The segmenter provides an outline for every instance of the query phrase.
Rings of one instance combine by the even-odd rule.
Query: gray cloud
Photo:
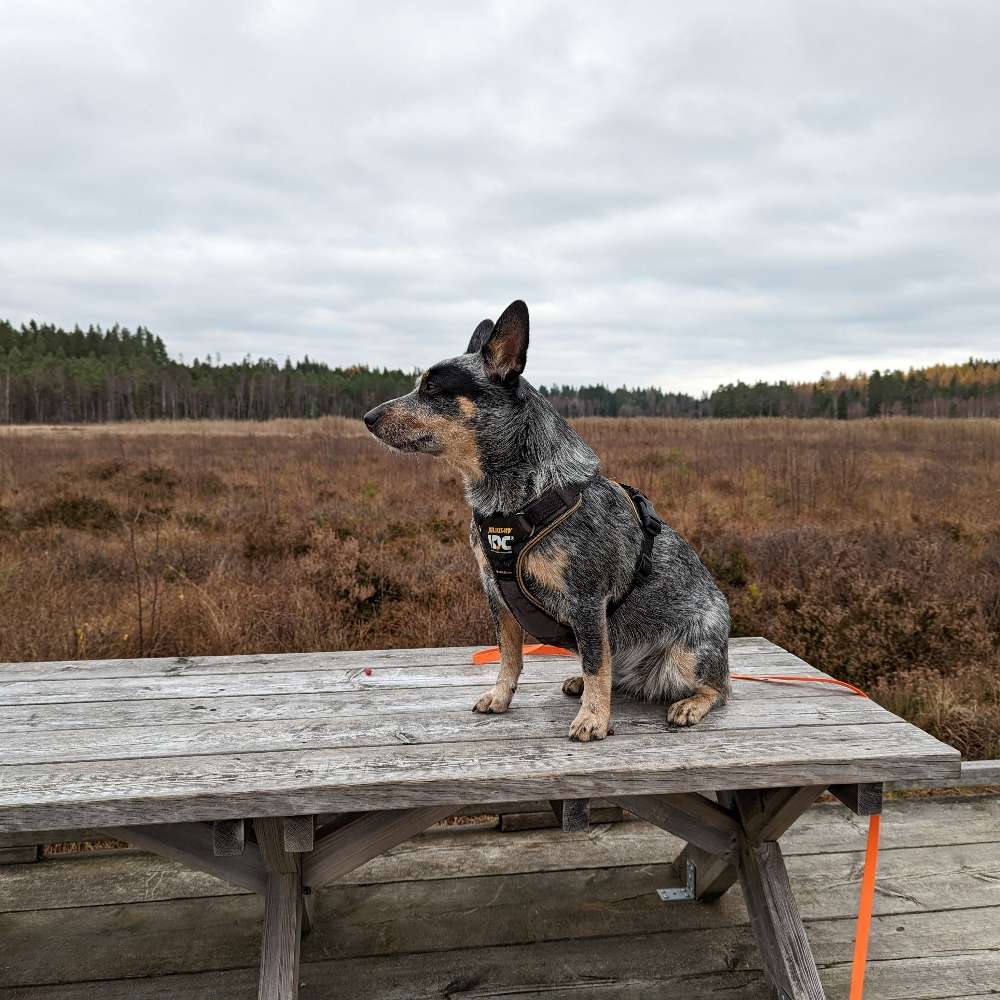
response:
[[[1000,8],[977,2],[716,3],[619,5],[427,3],[394,12],[389,5],[306,2],[136,5],[74,2],[8,5],[0,41],[0,136],[0,317],[150,325],[176,354],[297,356],[413,367],[455,352],[477,321],[522,296],[532,308],[534,336],[528,374],[537,382],[621,382],[697,391],[740,377],[815,377],[822,372],[1000,354],[1000,133],[995,124]]]

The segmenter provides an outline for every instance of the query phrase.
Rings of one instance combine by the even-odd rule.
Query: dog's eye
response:
[[[439,385],[432,381],[428,380],[424,385],[424,391],[429,395],[438,395],[443,391]]]

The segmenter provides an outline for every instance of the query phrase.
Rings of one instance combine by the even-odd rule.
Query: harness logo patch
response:
[[[487,536],[491,549],[496,552],[504,552],[508,553],[512,551],[511,546],[513,541],[512,532],[513,529],[509,527],[494,527],[490,526],[487,530]]]

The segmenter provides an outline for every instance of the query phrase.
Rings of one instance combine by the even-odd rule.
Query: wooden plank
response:
[[[287,818],[264,817],[254,819],[254,832],[261,855],[268,870],[260,960],[258,1000],[295,1000],[298,994],[300,951],[303,921],[303,896],[301,856],[285,849],[285,826]]]
[[[144,760],[141,769],[132,761],[0,767],[0,831],[92,825],[129,825],[155,820],[210,820],[223,816],[366,810],[387,806],[402,808],[477,800],[536,797],[580,798],[661,792],[700,791],[743,784],[755,787],[874,781],[917,775],[949,777],[959,772],[959,753],[906,723],[722,732],[698,729],[658,736],[618,736],[595,744],[579,745],[562,738],[516,741],[502,753],[493,742],[169,758]],[[499,727],[507,721],[503,716],[486,720]]]
[[[829,787],[829,791],[855,814],[861,816],[868,816],[880,814],[883,806],[883,783],[866,783],[864,784],[834,784]]]
[[[252,695],[298,694],[320,692],[361,691],[379,688],[414,688],[479,685],[490,679],[482,666],[463,662],[428,666],[383,667],[366,672],[362,667],[198,675],[177,674],[144,677],[115,676],[105,677],[85,676],[62,680],[4,680],[0,685],[0,705],[13,706],[90,702],[146,701],[163,698],[195,698],[208,699]],[[577,667],[576,662],[563,657],[527,664],[518,685],[561,681]],[[769,662],[759,659],[746,664],[748,674],[775,672],[782,669],[783,658]],[[804,666],[796,671],[821,676],[819,671]]]
[[[0,865],[22,864],[33,863],[38,860],[38,846],[26,845],[24,846],[19,846],[0,848]]]
[[[814,959],[790,884],[779,845],[773,841],[755,845],[743,839],[739,857],[739,876],[754,936],[761,954],[763,964],[773,985],[784,993],[788,1000],[824,1000],[825,996]]]
[[[283,821],[283,844],[286,852],[302,853],[312,851],[314,846],[314,818],[311,814],[302,816],[285,817]]]
[[[239,857],[215,857],[214,852],[214,837],[210,824],[177,822],[151,825],[131,825],[127,827],[106,827],[105,831],[108,835],[163,856],[175,859],[195,868],[254,891],[263,892],[266,882],[266,875],[260,853],[254,845],[247,844],[244,855]]]
[[[241,857],[245,851],[245,823],[243,819],[222,820],[213,822],[213,854],[218,857]]]
[[[14,733],[104,729],[157,725],[207,725],[245,722],[290,721],[329,721],[335,717],[355,715],[397,715],[414,710],[414,699],[420,697],[420,711],[460,710],[473,704],[490,680],[485,676],[464,686],[404,688],[376,684],[360,689],[202,698],[166,698],[130,701],[48,703],[42,712],[34,705],[6,706],[0,714],[0,732]],[[760,707],[779,702],[808,720],[810,713],[793,707],[796,703],[829,705],[836,702],[855,705],[862,700],[828,685],[771,685],[736,682],[733,703],[751,701]],[[566,665],[550,677],[522,675],[514,708],[563,706],[568,699],[561,692],[560,679],[565,676]],[[715,715],[714,711],[698,725],[707,724]],[[627,703],[629,699],[617,698],[615,704]],[[789,716],[789,724],[793,724],[799,716]]]
[[[499,828],[501,832],[511,833],[535,830],[561,828],[561,823],[550,806],[543,811],[511,812],[499,816]],[[590,811],[590,824],[597,824],[621,822],[624,820],[623,810],[617,806],[595,807],[592,803]]]
[[[316,961],[302,966],[301,974],[315,1000],[369,1000],[376,995],[383,1000],[412,1000],[416,989],[422,997],[447,996],[446,963],[488,973],[491,985],[476,995],[486,998],[515,995],[533,1000],[567,1000],[583,994],[607,1000],[628,1000],[648,996],[678,996],[688,1000],[713,1000],[735,994],[742,1000],[765,1000],[766,989],[759,971],[742,966],[733,970],[687,973],[683,957],[670,967],[656,967],[653,940],[630,947],[621,958],[629,962],[630,976],[622,977],[613,956],[603,952],[599,963],[579,964],[577,949],[555,944],[527,962],[501,948],[425,956],[399,955],[383,961],[373,981],[367,974],[366,959]],[[865,994],[866,1000],[922,1000],[996,998],[989,984],[1000,979],[1000,954],[956,953],[870,962]],[[244,1000],[254,990],[253,973],[245,968],[136,979],[0,990],[2,1000],[173,1000]],[[848,996],[849,966],[833,965],[820,970],[824,985],[830,997]],[[691,952],[711,949],[716,943],[708,934],[703,939],[684,942]],[[571,970],[561,980],[555,981],[555,970]]]
[[[367,813],[328,834],[317,841],[313,850],[303,861],[303,882],[313,891],[340,877],[415,835],[451,813],[455,806],[437,806],[412,809],[387,810]]]
[[[29,846],[41,846],[57,843],[66,843],[90,841],[108,839],[106,833],[103,829],[94,827],[78,827],[69,829],[54,830],[25,831],[10,833],[0,833],[0,847]]]
[[[633,824],[631,830],[592,827],[588,834],[567,835],[555,830],[491,838],[472,837],[467,845],[462,834],[430,834],[417,837],[340,879],[334,894],[336,905],[359,905],[363,895],[345,891],[347,886],[384,886],[370,898],[414,899],[402,885],[409,881],[457,883],[472,877],[488,896],[499,882],[524,877],[517,892],[530,895],[531,877],[552,872],[554,885],[568,873],[580,872],[580,886],[599,881],[601,868],[620,875],[619,892],[645,891],[670,883],[663,847],[674,839],[644,824]],[[15,866],[0,873],[0,912],[112,906],[128,903],[241,894],[248,891],[165,858],[134,852],[56,856],[37,866]],[[1000,845],[995,827],[992,842],[927,847],[901,846],[898,837],[880,859],[879,908],[914,911],[1000,904]],[[782,849],[799,904],[806,917],[837,912],[850,913],[857,902],[858,869],[863,859],[863,843],[857,843],[850,828],[845,843],[836,841],[840,822],[827,821],[829,844],[809,838],[812,853],[798,854],[794,827]],[[893,820],[906,832],[905,817],[893,816]],[[642,873],[650,879],[643,890],[637,880]],[[648,830],[646,838],[635,838],[633,831]],[[632,926],[636,933],[644,926],[639,918]],[[455,888],[456,914],[462,894]],[[920,843],[918,830],[907,841]]]
[[[286,850],[284,843],[284,827],[283,818],[275,817],[255,818],[253,823],[256,842],[265,866],[269,871],[280,874],[295,873],[301,871],[301,859],[298,855]]]
[[[799,787],[742,791],[733,793],[720,793],[720,800],[733,809],[739,804],[744,835],[753,843],[769,840],[777,840],[816,800],[823,790],[823,786]],[[686,879],[689,861],[695,868],[695,895],[696,899],[711,900],[719,898],[738,880],[738,873],[735,856],[728,852],[714,851],[704,843],[695,842],[687,844],[674,861],[674,868],[679,878]]]
[[[670,795],[653,795],[618,797],[619,804],[641,818],[677,836],[690,841],[711,854],[721,856],[730,861],[735,860],[740,827],[733,815],[716,803],[697,793],[682,793]]]
[[[677,839],[641,821],[610,827],[594,826],[586,833],[569,835],[547,829],[508,836],[439,828],[418,836],[342,877],[338,885],[377,884],[506,876],[553,871],[663,867],[663,859],[682,846]],[[1000,797],[941,803],[931,800],[889,801],[886,806],[879,880],[880,897],[895,886],[897,900],[917,899],[921,907],[985,904],[974,890],[980,885],[991,891],[1000,890]],[[246,891],[163,858],[128,852],[56,856],[33,868],[8,867],[0,878],[0,911],[129,902],[242,892]],[[841,886],[857,904],[857,869],[864,855],[867,825],[836,806],[823,804],[810,809],[782,840],[783,852],[802,906],[813,891],[819,896]],[[955,880],[955,889],[944,892],[932,882],[935,873]],[[922,858],[904,869],[902,858]],[[892,883],[894,873],[909,880]]]
[[[803,787],[794,787],[763,790],[757,793],[761,799],[761,808],[752,810],[743,809],[743,826],[748,837],[753,841],[778,840],[806,810],[813,805],[824,790],[823,785],[808,785]]]
[[[154,677],[192,676],[311,671],[321,669],[344,669],[428,667],[469,664],[473,655],[481,646],[291,653],[263,653],[222,656],[164,657],[69,661],[26,662],[3,664],[1,668],[4,681],[37,680],[70,680],[75,682],[97,678]],[[810,672],[814,669],[797,657],[762,637],[730,639],[731,666],[734,672],[746,672],[763,663],[782,665],[782,672]],[[574,657],[532,656],[527,659],[528,664],[553,663],[573,663]]]
[[[273,872],[269,875],[265,899],[265,911],[261,947],[260,970],[258,989],[258,1000],[295,1000],[298,995],[300,952],[302,932],[302,899],[300,873],[296,872]]]
[[[738,873],[736,864],[728,855],[722,856],[706,851],[689,841],[672,862],[672,868],[675,876],[682,885],[688,882],[688,866],[693,864],[695,877],[694,899],[702,901],[713,901],[724,895],[738,880]]]
[[[978,761],[963,761],[959,778],[949,781],[944,786],[934,779],[911,779],[894,781],[889,783],[890,790],[933,789],[944,787],[979,787],[996,785],[1000,787],[1000,760],[982,760]]]
[[[366,714],[336,717],[326,721],[291,720],[279,722],[153,726],[87,729],[69,735],[62,730],[25,733],[0,752],[1,765],[199,755],[348,747],[388,746],[479,740],[538,739],[564,733],[579,707],[559,692],[561,700],[543,708],[518,703],[499,726],[494,718],[471,714],[465,697],[442,711],[433,711],[421,701],[411,704],[406,724],[396,715]],[[699,730],[717,732],[732,730],[899,722],[898,718],[868,700],[856,698],[771,703],[737,700],[709,714]],[[667,734],[664,706],[618,699],[613,707],[616,734],[620,736]]]
[[[140,755],[154,745],[160,755],[190,753],[195,746],[211,753],[240,741],[259,750],[316,747],[343,739],[382,733],[382,742],[404,742],[417,738],[409,726],[400,725],[401,715],[416,721],[423,727],[449,714],[465,715],[483,690],[479,686],[432,689],[408,689],[317,695],[282,695],[204,700],[172,699],[139,702],[63,704],[5,709],[0,727],[14,736],[0,752],[0,761],[7,764],[84,759],[114,759]],[[775,726],[815,726],[885,721],[895,718],[870,701],[841,695],[808,699],[796,688],[796,698],[763,699],[759,684],[708,715],[698,726],[713,730]],[[526,712],[561,720],[573,704],[555,684],[531,684],[520,690],[506,721],[516,720]],[[621,695],[612,698],[616,722],[664,728],[665,706],[638,702]],[[487,734],[497,727],[484,726],[480,733]]]
[[[550,804],[559,825],[563,832],[570,833],[585,831],[589,829],[591,821],[591,802],[590,798],[580,799],[552,800]]]
[[[641,982],[646,954],[662,975],[670,970],[680,976],[760,968],[742,904],[736,896],[711,907],[660,903],[650,883],[660,872],[629,871],[624,880],[613,871],[553,875],[537,885],[532,878],[412,884],[381,891],[318,893],[319,913],[314,933],[303,944],[305,962],[331,954],[356,959],[369,996],[382,996],[380,970],[407,953],[449,968],[452,981],[457,968],[498,992],[520,995],[499,965],[533,964],[539,952],[561,967],[535,980],[589,996],[585,976],[599,970],[594,964],[563,966],[563,945],[579,946],[581,955],[601,952],[603,972],[613,981]],[[5,984],[40,983],[123,975],[137,976],[254,964],[258,951],[259,902],[249,896],[213,899],[177,900],[128,908],[106,907],[27,913],[0,920],[6,951]],[[894,907],[874,919],[873,960],[961,951],[988,956],[990,948],[1000,948],[1000,924],[995,907],[959,908],[927,914],[900,900],[903,913]],[[818,916],[806,925],[823,962],[850,962],[857,883],[845,866],[825,892],[818,885],[814,894]],[[59,940],[62,946],[51,957],[39,953],[38,940]],[[426,981],[419,967],[400,981],[410,988]],[[475,949],[500,947],[489,963]],[[326,982],[349,989],[338,974]],[[520,981],[528,991],[541,989],[527,978]],[[114,948],[94,944],[115,940]]]

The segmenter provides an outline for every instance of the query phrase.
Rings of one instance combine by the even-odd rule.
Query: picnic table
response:
[[[666,726],[664,706],[614,698],[614,736],[600,743],[576,744],[566,738],[577,705],[558,688],[576,661],[552,656],[528,659],[511,710],[501,717],[473,714],[475,698],[493,683],[492,668],[472,665],[472,648],[432,649],[11,664],[0,666],[0,845],[66,830],[66,838],[109,834],[265,896],[259,998],[283,1000],[297,996],[300,935],[309,928],[312,893],[469,804],[549,799],[565,830],[586,828],[591,798],[610,800],[688,842],[675,864],[683,885],[675,894],[708,901],[740,882],[767,975],[779,996],[815,1000],[824,996],[777,840],[826,789],[861,816],[880,812],[882,782],[958,778],[959,753],[868,700],[824,683],[776,684],[735,681],[733,699],[690,730]],[[823,674],[763,638],[731,640],[731,670],[750,676]]]

